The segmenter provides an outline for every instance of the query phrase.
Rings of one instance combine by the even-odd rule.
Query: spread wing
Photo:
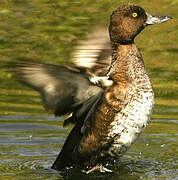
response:
[[[41,63],[26,61],[20,61],[16,62],[16,70],[17,76],[21,82],[34,89],[39,92],[42,98],[45,108],[55,113],[55,115],[59,115],[71,114],[64,123],[65,125],[71,122],[76,123],[66,140],[64,145],[58,157],[53,165],[53,169],[61,169],[71,165],[73,160],[77,161],[79,153],[77,149],[84,140],[83,138],[86,131],[89,131],[91,127],[86,125],[87,122],[93,121],[96,108],[102,98],[104,86],[112,85],[112,80],[104,78],[98,78],[97,76],[106,76],[110,65],[111,53],[111,47],[107,30],[103,28],[97,28],[93,33],[88,36],[86,41],[80,42],[73,55],[73,60],[74,66],[64,66]],[[93,76],[95,81],[99,80],[98,84],[93,83]],[[101,83],[103,79],[105,82]]]
[[[23,83],[39,92],[42,98],[44,105],[45,109],[54,113],[59,116],[71,113],[75,109],[83,104],[86,100],[102,91],[102,88],[94,84],[89,81],[89,75],[85,73],[82,69],[72,66],[64,66],[48,64],[35,62],[31,62],[26,60],[27,61],[16,61],[16,73],[19,80]]]
[[[85,140],[86,136],[84,135],[89,136],[82,131],[84,131],[88,130],[89,131],[91,127],[88,127],[84,126],[85,121],[92,121],[94,117],[94,113],[96,109],[96,107],[100,101],[102,97],[103,93],[101,92],[87,100],[84,104],[86,105],[82,106],[86,109],[85,110],[80,112],[79,116],[76,118],[80,118],[72,129],[67,138],[57,158],[53,164],[52,167],[54,169],[59,170],[63,169],[67,167],[70,167],[76,164],[78,166],[83,165],[82,162],[82,161],[86,161],[87,158],[88,160],[88,156],[86,156],[85,157],[86,153],[80,153],[79,151],[79,147],[82,142],[82,145],[84,140]],[[87,149],[90,153],[91,155],[90,149]],[[88,108],[85,107],[88,105]],[[75,114],[73,117],[75,118]],[[94,140],[93,143],[95,143]],[[85,154],[84,157],[83,154],[84,154]],[[83,128],[88,128],[86,129]]]
[[[85,41],[80,41],[78,46],[76,47],[74,52],[72,55],[72,59],[73,63],[80,67],[87,68],[90,72],[96,76],[105,76],[109,68],[109,67],[111,60],[111,45],[109,37],[109,33],[107,29],[104,27],[98,27],[94,29],[92,33],[91,34],[90,32]]]
[[[46,64],[47,63],[32,62],[23,60],[15,62],[15,67],[17,76],[20,81],[30,87],[39,92],[42,98],[45,108],[55,113],[55,115],[59,115],[72,114],[64,123],[64,125],[71,123],[76,123],[74,127],[67,138],[61,152],[55,162],[53,166],[54,168],[57,167],[57,169],[67,167],[65,166],[70,166],[73,160],[77,161],[78,155],[78,150],[76,150],[80,145],[86,131],[89,131],[91,127],[84,126],[85,122],[93,121],[94,116],[96,108],[98,104],[102,98],[103,92],[103,88],[97,85],[90,82],[88,74],[84,70],[74,66],[65,66]]]

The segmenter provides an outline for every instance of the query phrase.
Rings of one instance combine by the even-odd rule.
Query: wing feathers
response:
[[[96,76],[102,76],[106,75],[108,68],[110,64],[111,58],[111,44],[109,38],[109,34],[107,29],[103,27],[98,27],[94,29],[92,33],[87,36],[86,40],[82,41],[80,41],[73,54],[72,55],[72,60],[74,63],[75,64],[80,67],[86,68]]]
[[[46,110],[54,112],[58,116],[70,113],[74,110],[74,105],[80,104],[89,98],[95,95],[102,90],[100,87],[90,82],[87,74],[82,70],[80,72],[80,68],[67,66],[54,65],[27,61],[17,61],[16,65],[17,73],[19,80],[32,88],[38,91],[41,95],[43,100],[44,106]]]

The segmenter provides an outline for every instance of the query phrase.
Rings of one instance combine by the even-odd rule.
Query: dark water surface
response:
[[[103,174],[85,175],[77,170],[69,170],[66,174],[59,175],[58,172],[51,170],[50,168],[64,142],[68,132],[68,130],[57,125],[61,123],[62,119],[49,116],[48,117],[42,116],[2,116],[0,119],[1,126],[0,127],[0,159],[1,157],[0,166],[1,178],[8,179],[63,179],[62,176],[63,175],[65,179],[107,179],[162,179],[176,179],[178,174],[177,167],[178,160],[177,155],[177,130],[174,128],[178,125],[176,120],[152,120],[152,122],[143,135],[139,138],[135,144],[113,169],[114,169],[114,173],[110,174]],[[56,122],[56,125],[50,125],[50,121]],[[158,126],[162,126],[159,129]]]
[[[109,180],[128,180],[137,179],[152,180],[167,179],[174,180],[178,179],[178,70],[178,8],[178,0],[138,0],[132,1],[149,11],[155,14],[173,15],[174,19],[164,24],[149,27],[137,37],[136,42],[141,49],[147,70],[152,80],[156,98],[156,103],[151,122],[144,132],[128,152],[120,160],[120,162],[113,167],[114,173],[86,175],[77,170],[73,170],[60,174],[50,168],[61,148],[70,129],[62,127],[63,118],[56,118],[50,114],[46,113],[43,108],[38,94],[32,90],[20,85],[13,76],[4,66],[8,60],[12,60],[19,57],[27,57],[37,61],[56,63],[70,63],[70,56],[79,39],[84,39],[87,33],[98,24],[107,25],[111,12],[119,5],[129,1],[107,0],[100,0],[96,1],[90,0],[46,0],[42,1],[28,0],[1,0],[0,5],[0,179],[4,180],[39,179],[48,179],[94,180],[98,179]]]

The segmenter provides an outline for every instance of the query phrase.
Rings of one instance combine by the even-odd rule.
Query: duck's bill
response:
[[[162,16],[154,15],[147,13],[146,12],[147,18],[147,22],[146,20],[145,24],[150,25],[154,24],[158,24],[168,21],[169,19],[173,19],[172,18],[171,16]]]

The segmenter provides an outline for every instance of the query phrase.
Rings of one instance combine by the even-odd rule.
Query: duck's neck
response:
[[[113,79],[115,83],[121,83],[126,85],[136,83],[137,81],[141,81],[148,77],[147,76],[144,66],[144,65],[141,54],[140,53],[138,49],[134,43],[130,44],[113,44],[112,47],[112,58],[111,67],[108,74]]]

